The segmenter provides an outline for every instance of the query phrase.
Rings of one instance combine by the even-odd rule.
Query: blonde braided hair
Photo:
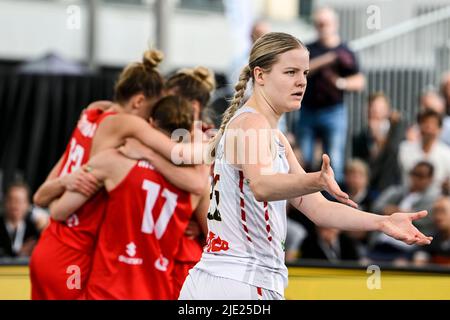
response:
[[[276,32],[272,32],[264,35],[257,40],[254,44],[251,51],[248,65],[241,70],[239,80],[235,86],[235,93],[230,105],[224,113],[221,125],[216,135],[210,141],[208,151],[209,161],[212,161],[215,156],[215,150],[224,132],[227,125],[238,109],[242,106],[242,102],[249,79],[253,79],[253,72],[255,67],[259,67],[268,72],[270,72],[271,68],[278,60],[279,55],[291,50],[301,48],[308,50],[303,43],[298,39],[287,33]]]

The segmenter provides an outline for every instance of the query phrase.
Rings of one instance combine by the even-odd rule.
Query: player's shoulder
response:
[[[236,128],[247,129],[254,128],[269,129],[270,125],[267,119],[261,113],[254,111],[250,111],[252,112],[244,112],[238,115],[230,124],[230,128]]]

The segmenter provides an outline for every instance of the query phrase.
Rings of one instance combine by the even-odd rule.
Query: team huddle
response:
[[[122,145],[125,138],[140,137],[133,134],[145,120],[151,121],[145,124],[149,138],[170,143],[169,136],[175,127],[193,132],[194,120],[200,115],[188,100],[207,101],[214,86],[213,75],[205,68],[182,70],[164,82],[162,77],[155,68],[161,59],[161,53],[151,50],[145,54],[143,63],[132,64],[124,70],[117,83],[115,90],[116,103],[96,102],[83,111],[64,154],[47,179],[35,195],[35,201],[42,205],[50,205],[51,223],[44,232],[32,256],[30,266],[33,299],[176,299],[189,269],[200,259],[206,224],[206,217],[209,201],[208,178],[208,168],[189,168],[175,167],[171,162],[156,154],[161,159],[135,160],[126,157],[112,147]],[[84,179],[80,191],[59,187],[70,179]],[[194,224],[194,235],[185,233],[189,223]],[[190,96],[183,97],[186,85],[190,90]],[[136,125],[133,120],[145,119]],[[188,181],[200,181],[196,185]],[[154,135],[157,129],[161,135]],[[165,178],[163,172],[169,172]]]
[[[410,213],[400,212],[385,217],[358,210],[355,204],[338,186],[328,156],[324,155],[321,171],[308,173],[303,170],[285,136],[277,127],[283,113],[299,110],[306,87],[309,68],[309,52],[302,42],[289,34],[272,32],[261,37],[253,44],[248,64],[243,68],[230,105],[223,115],[222,123],[217,133],[208,141],[203,132],[209,126],[195,127],[194,122],[201,119],[214,86],[213,75],[205,68],[183,69],[165,81],[156,69],[163,56],[159,51],[146,51],[142,63],[135,63],[125,68],[116,84],[114,102],[94,102],[83,111],[65,152],[34,197],[35,204],[49,207],[52,219],[50,225],[43,233],[32,255],[30,266],[32,299],[283,299],[288,277],[284,254],[287,201],[318,225],[354,231],[379,231],[410,244],[426,245],[432,241],[412,225],[412,221],[425,217],[426,211]],[[339,202],[328,201],[319,191],[326,191]],[[203,153],[207,155],[198,163],[192,160],[199,151]],[[175,153],[179,162],[191,165],[175,165],[172,161]],[[182,142],[169,138],[175,130]],[[252,85],[251,96],[245,97],[248,83]],[[249,139],[248,132],[255,132],[255,137]]]

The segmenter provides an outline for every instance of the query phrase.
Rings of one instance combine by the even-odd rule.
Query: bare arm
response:
[[[432,238],[424,235],[412,225],[412,221],[426,216],[427,212],[423,211],[412,213],[396,213],[390,216],[382,216],[358,210],[340,203],[328,201],[318,192],[295,198],[290,200],[291,204],[304,214],[318,226],[336,228],[349,231],[381,231],[392,237],[403,241],[409,244],[418,244],[422,245],[431,243]],[[304,171],[296,159],[294,153],[288,144],[286,147],[288,152],[287,155],[291,172],[300,172]]]
[[[210,167],[207,165],[183,166],[176,166],[165,158],[144,145],[137,140],[133,139],[127,139],[126,144],[120,147],[119,150],[122,154],[132,159],[144,159],[150,162],[156,169],[159,172],[172,184],[181,189],[200,196],[204,191],[205,187],[208,183]]]
[[[90,103],[86,109],[88,110],[93,109],[100,109],[104,111],[111,107],[112,103],[111,101],[105,100],[101,100],[97,101]]]
[[[198,222],[205,237],[207,237],[208,233],[207,219],[207,215],[209,208],[210,199],[209,190],[209,186],[206,188],[204,188],[203,194],[199,201],[198,205],[195,210],[194,212],[194,216],[195,216]]]
[[[365,85],[365,78],[363,74],[361,73],[357,73],[357,74],[349,76],[344,78],[345,80],[345,86],[344,90],[347,91],[360,91],[364,89]]]
[[[58,221],[64,221],[72,214],[88,201],[90,197],[78,192],[66,190],[60,198],[52,202],[49,208],[51,217]],[[113,155],[107,150],[90,159],[88,165],[90,172],[102,186],[104,185],[107,177],[111,170],[111,162],[114,161]],[[85,168],[81,168],[77,170],[85,170]]]
[[[150,126],[144,119],[128,114],[120,114],[108,117],[102,121],[97,130],[94,138],[91,153],[91,157],[103,150],[111,148],[117,148],[125,143],[125,138],[134,138],[138,140],[148,147],[170,160],[176,164],[193,164],[195,159],[201,164],[204,158],[203,153],[208,149],[201,142],[191,143],[176,143],[164,134]]]
[[[334,52],[328,52],[310,60],[310,75],[312,74],[319,69],[323,67],[331,64],[335,62],[337,58],[337,54]]]
[[[348,195],[341,191],[335,180],[328,160],[327,166],[323,166],[322,171],[312,173],[298,172],[287,174],[272,173],[272,156],[270,150],[270,136],[271,132],[270,127],[265,118],[259,114],[254,113],[252,114],[245,114],[231,123],[229,128],[234,129],[238,128],[244,130],[226,130],[226,150],[225,152],[227,160],[232,163],[238,164],[238,167],[242,168],[244,175],[249,181],[249,185],[257,201],[272,201],[288,199],[316,192],[325,189],[341,201],[347,203],[354,204],[349,199]],[[257,138],[251,138],[245,137],[245,132],[256,132]],[[243,155],[238,154],[239,150],[245,150]],[[236,136],[227,133],[228,132],[237,132]],[[234,144],[234,155],[230,155],[232,150]]]

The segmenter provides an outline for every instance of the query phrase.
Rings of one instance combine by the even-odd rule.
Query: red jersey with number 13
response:
[[[106,193],[103,189],[98,192],[82,207],[73,214],[64,222],[59,222],[52,219],[48,229],[51,232],[61,241],[65,244],[73,248],[90,254],[93,250],[99,227],[103,218],[106,200]],[[93,137],[101,121],[110,115],[116,114],[116,112],[105,112],[99,109],[89,109],[84,111],[73,133],[64,153],[59,176],[63,176],[72,173],[88,162],[91,150]]]

